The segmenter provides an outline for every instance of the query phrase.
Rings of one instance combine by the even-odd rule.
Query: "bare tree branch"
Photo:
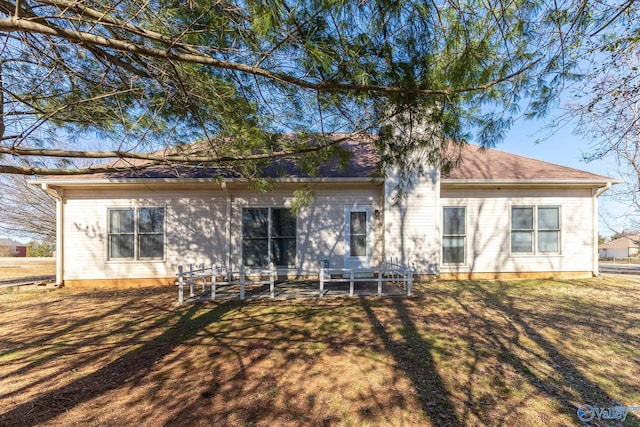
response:
[[[635,3],[635,0],[628,0],[618,8],[617,12],[601,26],[596,30],[589,35],[591,37],[595,37],[604,30],[611,25],[626,11]]]
[[[25,177],[16,175],[5,175],[0,178],[3,190],[0,196],[0,229],[12,236],[22,236],[50,242],[55,240],[56,231],[55,198],[33,185],[29,184]]]

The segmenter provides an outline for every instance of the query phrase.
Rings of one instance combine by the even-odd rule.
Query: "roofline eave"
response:
[[[63,179],[47,178],[39,178],[28,181],[31,185],[40,185],[45,183],[50,186],[61,187],[76,187],[99,186],[122,185],[173,185],[178,184],[182,185],[189,184],[247,184],[251,180],[244,178],[82,178],[78,179],[68,178]],[[302,177],[285,177],[281,178],[264,178],[266,181],[281,184],[288,184],[327,183],[338,184],[342,183],[346,184],[363,183],[380,183],[384,182],[384,177],[320,177],[316,178]]]
[[[623,180],[610,178],[594,179],[544,179],[546,178],[538,179],[459,179],[441,178],[441,185],[449,187],[484,187],[507,186],[512,186],[512,187],[537,185],[544,186],[572,186],[599,187],[618,184],[624,182]]]
[[[76,179],[72,178],[59,179],[53,178],[39,178],[28,181],[31,185],[39,185],[45,183],[50,186],[63,187],[74,187],[124,185],[136,185],[215,184],[247,184],[251,180],[244,178],[80,178]],[[625,181],[618,179],[607,178],[599,179],[460,179],[441,178],[441,185],[448,187],[484,187],[507,186],[515,187],[536,185],[543,186],[566,186],[599,187],[618,184]],[[284,184],[330,183],[335,184],[384,183],[385,177],[299,177],[263,178],[269,182]]]

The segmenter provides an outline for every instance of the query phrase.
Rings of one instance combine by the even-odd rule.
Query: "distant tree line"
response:
[[[51,257],[54,255],[55,247],[55,243],[49,242],[40,242],[33,240],[27,244],[27,249],[26,251],[27,257]]]

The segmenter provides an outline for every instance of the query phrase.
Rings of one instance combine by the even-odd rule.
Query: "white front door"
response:
[[[372,211],[371,207],[345,207],[345,268],[362,268],[367,269],[371,268],[372,248]]]

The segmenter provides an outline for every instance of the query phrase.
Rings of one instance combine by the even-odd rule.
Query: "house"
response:
[[[0,257],[26,257],[26,245],[8,238],[0,238]]]
[[[174,283],[177,266],[188,261],[257,268],[273,261],[280,277],[317,277],[320,261],[332,267],[352,266],[374,269],[380,261],[391,256],[414,266],[418,276],[438,276],[444,279],[464,278],[589,277],[598,274],[597,243],[598,196],[618,180],[495,150],[468,145],[461,152],[461,164],[445,175],[436,168],[428,168],[425,173],[400,180],[401,167],[388,171],[383,177],[375,173],[378,156],[372,143],[373,136],[358,136],[342,143],[353,153],[346,169],[331,163],[321,168],[318,176],[310,177],[299,172],[292,163],[279,168],[287,173],[270,178],[277,189],[264,193],[253,191],[246,181],[230,176],[219,178],[219,172],[204,168],[179,170],[157,165],[143,171],[68,177],[45,177],[34,181],[57,198],[58,281],[68,286],[142,286]],[[305,189],[313,191],[313,200],[294,213],[294,192]]]
[[[640,240],[640,235],[627,235],[598,246],[599,256],[601,258],[627,258],[637,256],[639,252]]]

